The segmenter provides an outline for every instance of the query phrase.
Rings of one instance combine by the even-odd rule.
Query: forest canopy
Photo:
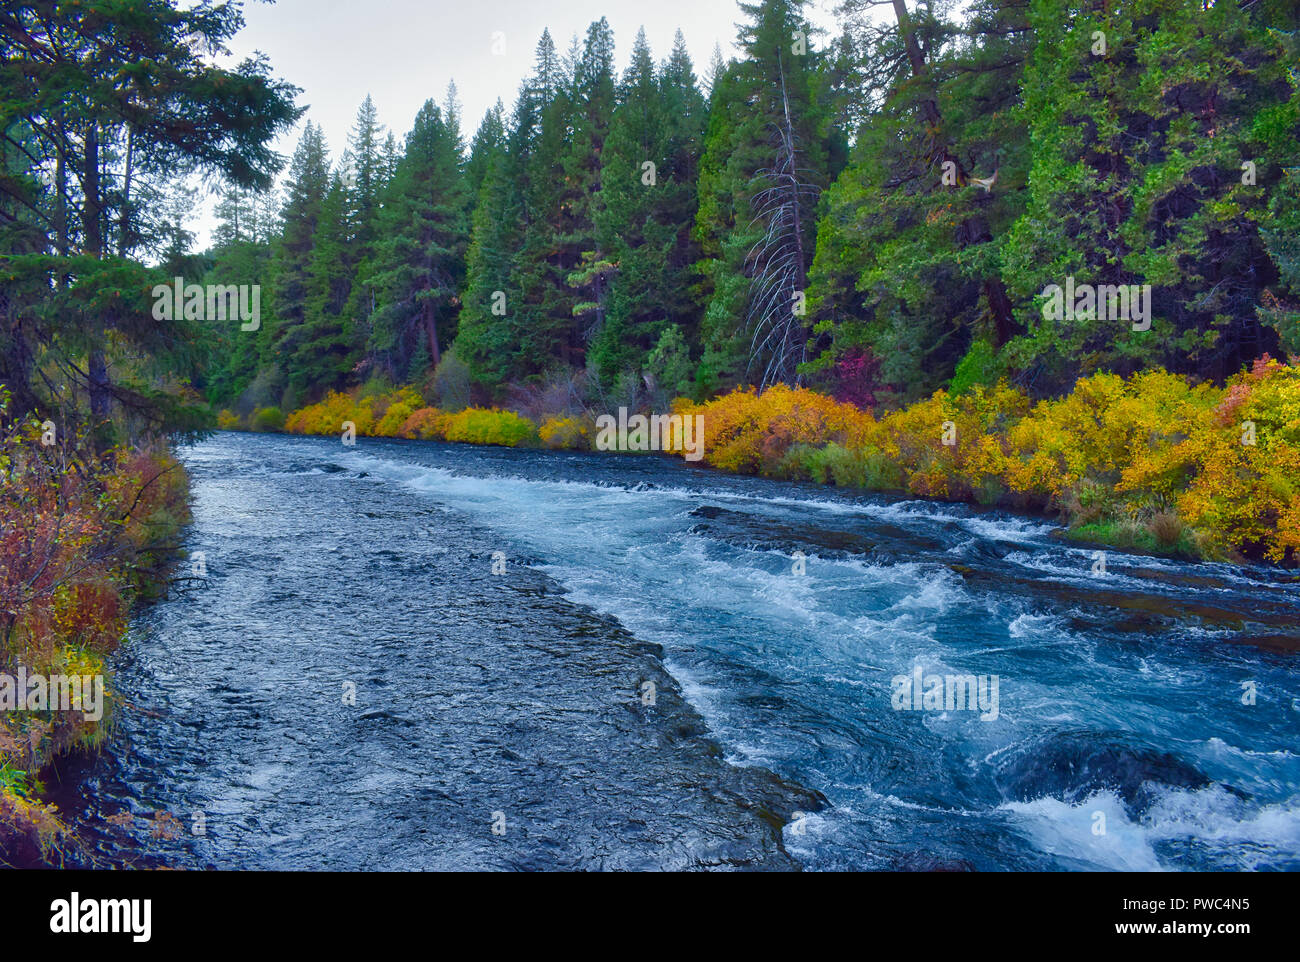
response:
[[[562,52],[548,30],[537,42],[533,68],[514,98],[467,125],[454,88],[426,102],[399,141],[367,95],[337,159],[310,118],[285,169],[266,145],[303,118],[293,90],[257,59],[223,71],[210,58],[242,23],[237,4],[203,3],[185,10],[154,0],[128,23],[113,4],[20,4],[3,14],[3,175],[0,179],[4,324],[0,368],[18,413],[49,411],[65,388],[83,393],[90,422],[106,422],[110,410],[167,430],[199,430],[226,407],[246,423],[258,410],[294,411],[338,389],[374,392],[410,385],[444,409],[497,403],[538,414],[595,406],[666,404],[679,395],[702,400],[739,386],[802,385],[861,406],[897,407],[945,388],[957,393],[1005,380],[1034,397],[1061,396],[1081,377],[1156,368],[1222,384],[1260,357],[1300,353],[1299,12],[1291,2],[981,0],[965,3],[844,0],[836,35],[812,28],[802,0],[739,3],[736,59],[694,65],[680,32],[670,51],[652,51],[642,31],[621,59],[607,20],[593,22]],[[153,322],[148,290],[175,277],[207,285],[258,285],[262,315],[254,326],[211,317]],[[174,175],[200,171],[220,177],[219,223],[208,251],[195,252],[186,219],[195,198]],[[1090,299],[1045,311],[1053,292],[1078,290]],[[1129,316],[1129,292],[1150,317]]]

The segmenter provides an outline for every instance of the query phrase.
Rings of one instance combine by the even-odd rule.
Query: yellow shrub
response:
[[[322,401],[296,411],[286,419],[284,430],[290,433],[317,435],[328,435],[342,432],[344,422],[353,422],[358,436],[373,435],[375,423],[372,399],[355,400],[351,395],[339,392],[330,392]]]
[[[481,444],[492,444],[512,447],[537,438],[537,429],[533,422],[513,412],[494,409],[468,408],[447,417],[445,428],[445,440]]]
[[[416,408],[404,401],[398,401],[389,405],[383,416],[379,420],[374,429],[375,436],[394,437],[401,436],[401,428]]]
[[[703,415],[704,460],[715,467],[745,473],[776,474],[787,452],[796,445],[824,445],[835,442],[847,447],[862,446],[875,424],[871,414],[812,391],[778,384],[759,395],[752,389],[737,389],[716,399],[697,405],[675,402],[672,410],[685,416]]]
[[[943,391],[882,418],[809,390],[777,385],[762,393],[742,388],[700,404],[681,397],[673,401],[672,414],[703,417],[704,461],[722,470],[849,484],[939,498],[1059,508],[1091,532],[1112,524],[1145,529],[1167,548],[1187,525],[1196,548],[1217,556],[1237,552],[1278,561],[1300,558],[1300,370],[1265,358],[1221,388],[1195,384],[1159,369],[1124,378],[1104,372],[1079,380],[1070,395],[1033,404],[1021,391],[1006,386],[976,387],[953,398]],[[406,387],[384,397],[359,400],[337,392],[289,416],[284,427],[294,433],[335,434],[350,420],[359,433],[513,446],[539,441],[556,449],[590,449],[596,426],[588,417],[551,417],[539,429],[529,420],[509,411],[470,408],[452,415],[423,405],[416,391]]]
[[[1178,514],[1188,524],[1199,530],[1214,548],[1262,554],[1267,559],[1280,562],[1300,555],[1300,370],[1265,358],[1231,381],[1213,415],[1177,448],[1190,481],[1175,494]]]
[[[591,450],[593,436],[595,432],[594,420],[584,416],[556,416],[547,419],[540,427],[539,433],[542,443],[553,449],[566,449]]]

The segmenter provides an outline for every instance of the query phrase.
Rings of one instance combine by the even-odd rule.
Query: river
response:
[[[1052,524],[1018,515],[720,474],[661,457],[593,455],[364,439],[347,448],[337,440],[223,433],[183,451],[196,503],[186,550],[203,553],[204,572],[137,617],[113,678],[125,701],[103,754],[64,768],[61,803],[105,862],[248,869],[608,868],[1300,870],[1300,578],[1261,567],[1184,563],[1063,544]],[[908,706],[913,681],[975,676],[983,702]],[[160,809],[176,817],[179,832],[147,818]],[[104,820],[126,811],[136,816],[128,828]]]

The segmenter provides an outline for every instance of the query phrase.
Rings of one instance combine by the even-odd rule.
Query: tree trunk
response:
[[[85,254],[98,259],[103,257],[102,202],[100,190],[99,151],[99,133],[97,125],[92,123],[87,129],[82,180],[84,199],[82,214]],[[96,430],[108,420],[110,412],[110,385],[103,346],[104,330],[102,319],[95,318],[87,369],[90,414]]]
[[[432,367],[435,371],[441,359],[439,343],[437,335],[435,318],[433,309],[430,303],[426,302],[424,309],[424,321]]]
[[[133,130],[129,124],[127,130],[127,145],[123,178],[123,190],[121,208],[118,220],[118,256],[124,258],[128,255],[130,248],[129,238],[130,230],[130,199],[132,183],[134,146]]]

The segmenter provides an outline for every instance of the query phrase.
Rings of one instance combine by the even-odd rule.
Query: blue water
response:
[[[220,435],[188,454],[199,476],[293,460],[304,484],[331,486],[321,518],[295,517],[300,538],[282,546],[282,566],[308,570],[334,563],[306,543],[313,526],[329,529],[329,543],[390,547],[404,566],[426,563],[385,530],[430,537],[454,522],[469,532],[451,548],[453,564],[487,577],[495,551],[508,558],[507,582],[522,571],[543,574],[569,604],[615,621],[637,640],[662,646],[662,661],[733,766],[771,772],[825,799],[793,815],[781,829],[784,847],[803,867],[816,870],[956,867],[983,870],[1300,869],[1300,586],[1293,575],[1263,568],[1185,563],[1106,552],[1102,571],[1094,549],[1061,542],[1049,523],[1001,513],[717,474],[658,457],[578,455],[360,439],[354,449],[330,440]],[[998,711],[894,708],[895,678],[971,675],[997,680]],[[231,518],[251,494],[197,484],[198,541],[219,525],[231,554],[248,527],[275,527],[277,510],[302,515],[303,507],[269,497],[243,530]],[[364,584],[338,624],[359,645],[394,631],[392,600],[368,602]],[[446,603],[455,581],[401,615],[454,634],[468,607]],[[170,631],[205,632],[191,608],[167,605],[158,614]],[[252,610],[222,616],[274,634],[278,627]],[[527,596],[506,601],[526,636],[532,612]],[[153,670],[135,675],[134,685],[186,686]],[[590,767],[609,764],[598,736],[588,745]],[[259,803],[272,814],[279,803],[274,793]],[[394,504],[394,522],[373,507]],[[603,645],[599,632],[576,644]],[[564,817],[582,823],[579,804]]]

